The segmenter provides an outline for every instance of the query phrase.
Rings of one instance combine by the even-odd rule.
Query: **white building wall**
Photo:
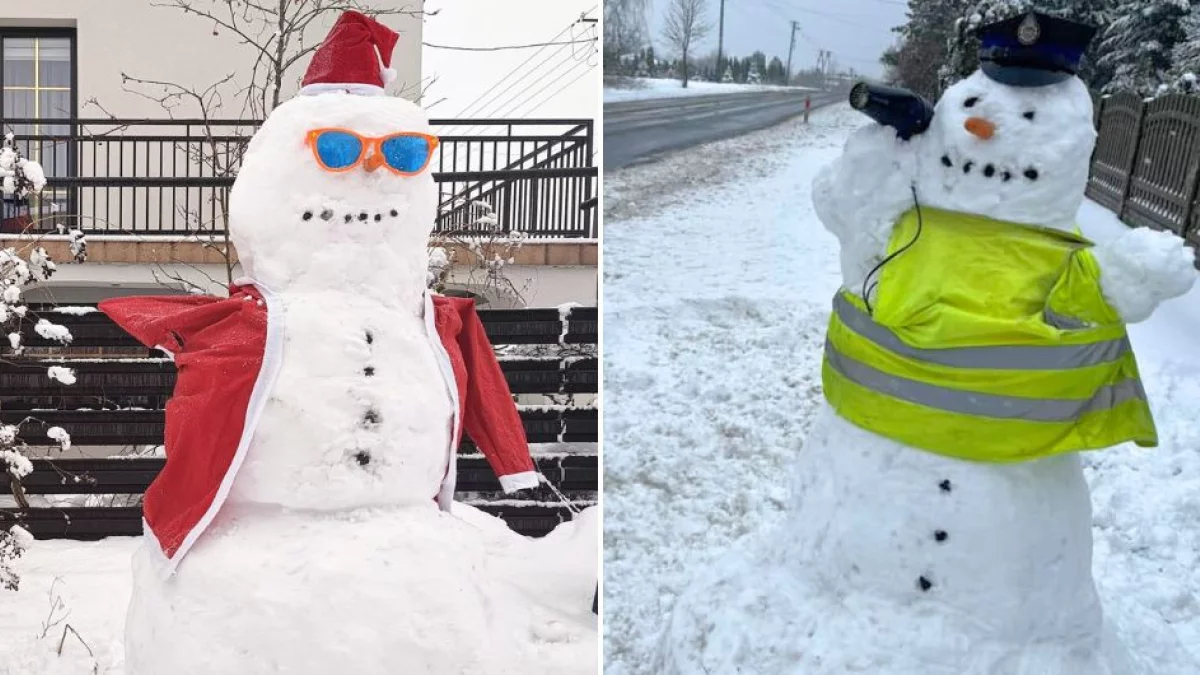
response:
[[[235,79],[222,89],[226,105],[221,117],[241,118],[237,92],[247,84],[255,55],[253,48],[239,43],[238,36],[206,19],[187,14],[176,8],[153,6],[149,0],[0,0],[0,26],[61,27],[76,28],[79,117],[103,117],[99,108],[84,103],[94,97],[110,114],[123,118],[160,118],[165,115],[160,104],[123,90],[122,72],[137,78],[171,82],[202,89],[233,73]],[[422,22],[418,16],[384,16],[380,20],[401,34],[391,62],[399,76],[389,89],[413,98],[420,92]],[[305,34],[307,44],[321,41],[337,17],[332,15],[325,20],[312,22]],[[292,67],[285,78],[285,97],[295,92],[309,60],[305,58]],[[370,5],[377,8],[421,7],[419,0],[371,0]],[[183,101],[174,113],[177,118],[196,114],[196,106]],[[190,0],[190,4],[201,9],[226,5],[212,0]]]

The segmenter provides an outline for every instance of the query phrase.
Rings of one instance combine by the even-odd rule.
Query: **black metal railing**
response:
[[[261,122],[238,120],[156,119],[89,119],[43,120],[0,118],[0,129],[29,130],[37,122],[42,132],[18,137],[17,144],[24,155],[41,162],[50,181],[45,192],[25,205],[10,201],[0,205],[0,231],[45,233],[78,228],[89,234],[179,235],[220,234],[224,232],[227,198],[247,143]],[[520,232],[536,238],[595,238],[598,167],[593,164],[594,140],[592,120],[432,120],[442,142],[432,165],[440,196],[438,232]]]

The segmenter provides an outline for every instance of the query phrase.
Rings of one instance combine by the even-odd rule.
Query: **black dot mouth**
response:
[[[994,164],[989,163],[985,165],[979,173],[988,179],[998,177],[1004,182],[1010,182],[1015,175],[1012,170],[999,168]],[[1021,173],[1028,181],[1037,181],[1041,176],[1040,170],[1030,166]],[[971,174],[976,165],[973,160],[965,160],[961,166],[963,174]],[[948,154],[940,156],[940,163],[947,168],[952,168],[956,165]]]
[[[371,221],[381,223],[385,217],[397,218],[401,213],[396,207],[375,212],[356,211],[340,214],[343,222],[347,224],[351,223],[355,220],[365,223]],[[318,215],[322,221],[332,221],[338,214],[333,209],[326,207],[318,210],[308,209],[300,213],[300,220],[307,222],[313,220],[314,216]]]

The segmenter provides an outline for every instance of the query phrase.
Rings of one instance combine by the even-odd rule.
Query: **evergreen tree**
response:
[[[766,74],[767,81],[776,84],[786,84],[785,80],[786,76],[785,68],[783,63],[779,57],[773,57],[767,67]]]
[[[1111,69],[1112,78],[1103,88],[1104,93],[1133,92],[1143,95],[1153,95],[1167,82],[1175,46],[1185,40],[1183,20],[1189,12],[1188,0],[1121,0],[1114,13],[1114,19],[1105,32],[1100,47],[1101,55],[1099,61],[1100,67]]]
[[[1184,39],[1176,45],[1173,54],[1173,66],[1170,76],[1172,87],[1178,93],[1200,94],[1200,7],[1193,7],[1188,15],[1182,19],[1181,23],[1184,33]]]
[[[734,79],[732,69],[732,65],[731,60],[727,60],[727,65],[724,73],[721,80],[724,83],[733,83]]]
[[[949,46],[956,29],[954,18],[964,16],[967,9],[975,4],[976,0],[909,0],[908,22],[895,30],[902,37],[891,61],[885,61],[890,67],[891,80],[930,99],[936,99],[941,91],[941,72],[949,57]]]
[[[950,41],[946,66],[941,74],[944,87],[960,79],[967,77],[977,69],[980,44],[974,32],[982,26],[1033,11],[1099,27],[1108,26],[1114,11],[1114,4],[1119,0],[975,0],[957,20]],[[1098,89],[1103,87],[1111,76],[1108,70],[1098,66],[1098,56],[1101,51],[1101,41],[1099,37],[1089,45],[1079,76],[1089,85]]]

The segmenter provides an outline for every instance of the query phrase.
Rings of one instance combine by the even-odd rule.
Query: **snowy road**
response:
[[[820,167],[838,154],[848,132],[865,119],[842,105],[815,114],[809,127],[797,119],[768,130],[683,151],[650,166],[634,167],[606,176],[605,292],[605,476],[606,674],[650,675],[651,656],[676,595],[697,570],[718,558],[733,541],[778,519],[788,497],[788,469],[801,446],[820,397],[819,362],[830,298],[840,283],[836,240],[823,229],[812,210],[809,184]],[[1146,451],[1129,446],[1085,456],[1095,509],[1096,575],[1105,603],[1200,648],[1200,428],[1193,424],[1200,395],[1200,353],[1189,343],[1200,330],[1200,291],[1164,305],[1153,319],[1130,329],[1159,426],[1162,447]],[[1088,202],[1080,213],[1080,225],[1095,239],[1105,239],[1123,227],[1106,211]],[[1186,675],[1165,668],[1160,675]]]
[[[742,134],[774,125],[804,112],[805,98],[811,96],[813,109],[844,99],[844,94],[838,93],[790,91],[785,90],[627,101],[604,104],[604,170],[609,171],[629,166],[667,152]]]

